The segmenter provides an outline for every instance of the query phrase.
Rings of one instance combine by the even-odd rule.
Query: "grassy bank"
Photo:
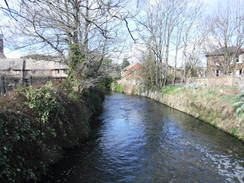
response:
[[[0,155],[0,182],[15,182],[19,183],[28,182],[34,182],[38,181],[41,175],[46,173],[49,166],[58,160],[62,155],[63,149],[72,147],[78,144],[90,134],[89,121],[93,114],[98,111],[104,95],[94,89],[85,91],[82,95],[76,92],[64,84],[58,86],[54,86],[50,83],[43,86],[34,88],[20,88],[10,93],[6,96],[0,98],[0,134],[1,138]]]
[[[169,106],[193,116],[233,135],[244,141],[244,116],[243,114],[244,110],[243,99],[237,98],[241,94],[240,90],[236,88],[226,87],[217,87],[205,88],[192,85],[182,87],[174,86],[167,86],[161,89],[149,89],[144,86],[140,85],[133,85],[122,82],[118,82],[112,84],[112,90],[119,92],[121,92],[121,88],[124,93],[140,95],[153,99]],[[235,104],[239,104],[239,108],[234,108]]]

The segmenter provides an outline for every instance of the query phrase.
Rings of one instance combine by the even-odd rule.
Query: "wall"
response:
[[[187,84],[191,84],[193,83],[205,86],[229,86],[238,87],[242,89],[244,89],[244,76],[240,77],[235,76],[231,75],[233,76],[227,76],[209,77],[194,78],[190,78],[187,80]]]

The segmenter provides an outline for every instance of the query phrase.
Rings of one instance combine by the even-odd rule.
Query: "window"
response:
[[[215,73],[216,76],[220,76],[220,70],[216,70]]]
[[[21,71],[20,70],[16,70],[16,75],[19,76],[21,75]]]
[[[236,70],[236,76],[239,76],[243,74],[243,70],[241,68],[240,70]]]
[[[240,54],[236,61],[236,63],[243,63],[243,58],[244,60],[243,54]]]

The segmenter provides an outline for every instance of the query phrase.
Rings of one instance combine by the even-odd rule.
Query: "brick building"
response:
[[[222,48],[218,49],[211,53],[209,53],[206,55],[207,59],[207,75],[211,77],[212,76],[219,76],[228,75],[243,76],[244,74],[244,50],[242,47],[241,49],[237,47],[229,47],[225,48]]]

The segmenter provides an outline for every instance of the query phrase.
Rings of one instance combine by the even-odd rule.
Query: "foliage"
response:
[[[121,65],[121,69],[123,69],[131,64],[130,63],[126,58],[124,58],[122,64]]]
[[[124,89],[123,86],[115,82],[113,84],[114,91],[117,92],[122,93]]]
[[[241,119],[243,119],[244,117],[244,93],[242,93],[242,94],[238,96],[234,104],[233,105],[234,109],[235,108],[237,116]]]
[[[31,180],[36,181],[40,178],[42,173],[47,171],[47,166],[55,160],[55,154],[60,150],[60,146],[57,144],[50,144],[51,140],[56,137],[56,131],[51,124],[47,124],[43,125],[39,125],[31,113],[25,114],[21,111],[18,112],[9,110],[0,112],[0,134],[1,138],[0,157],[0,165],[2,169],[0,173],[0,182],[27,182]],[[25,111],[28,109],[24,107]],[[35,114],[34,110],[32,113]]]
[[[173,94],[177,92],[177,90],[178,92],[181,87],[178,86],[168,85],[166,87],[165,85],[162,89],[162,92],[166,94]]]
[[[77,65],[83,62],[84,62],[85,58],[84,52],[83,54],[81,50],[81,49],[78,45],[72,44],[70,45],[71,59],[71,68],[74,69],[78,66]]]
[[[99,85],[99,87],[100,89],[105,90],[105,91],[110,89],[111,83],[115,80],[111,77],[106,77],[102,78],[102,79]]]
[[[39,88],[34,89],[36,88],[28,87],[24,88],[20,91],[24,96],[26,98],[26,102],[25,102],[29,107],[29,108],[33,109],[39,113],[39,118],[40,122],[44,123],[47,122],[52,112],[56,111],[62,114],[64,113],[64,109],[59,102],[56,97],[57,96],[55,91],[53,87],[51,82],[50,82]]]
[[[89,126],[88,122],[91,115],[94,112],[98,109],[101,103],[101,98],[96,91],[91,92],[87,91],[87,94],[83,96],[83,101],[81,96],[75,100],[67,94],[68,89],[64,90],[64,86],[61,87],[53,86],[50,82],[45,85],[40,87],[21,88],[11,93],[12,94],[0,99],[0,135],[1,139],[0,154],[0,165],[1,169],[0,174],[0,182],[15,182],[19,183],[26,182],[38,182],[42,174],[46,173],[50,164],[53,164],[61,155],[63,148],[68,148],[78,144],[82,138],[87,137],[89,130]]]

